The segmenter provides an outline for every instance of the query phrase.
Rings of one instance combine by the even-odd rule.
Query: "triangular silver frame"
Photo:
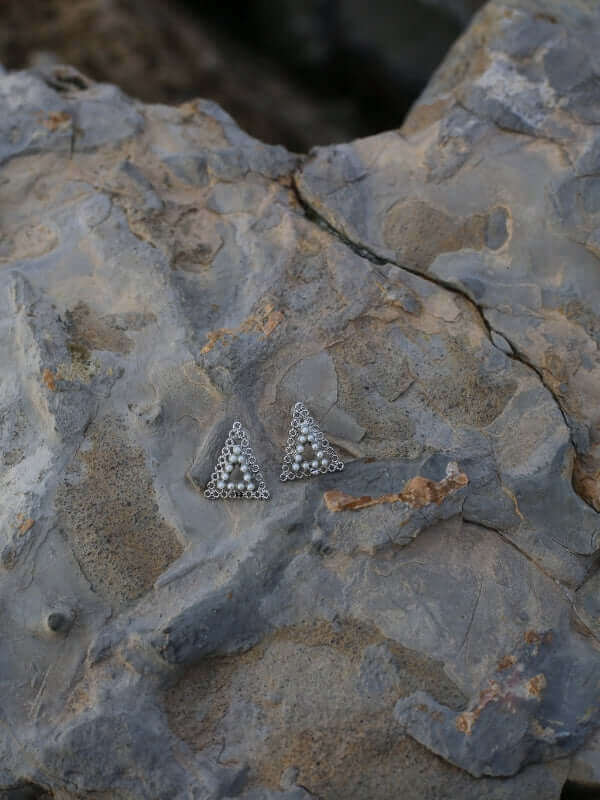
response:
[[[319,475],[343,470],[344,465],[336,452],[325,437],[319,425],[302,403],[298,402],[292,407],[292,416],[280,478],[283,481],[314,477]],[[323,456],[310,462],[297,459],[302,456],[302,452],[298,452],[299,446],[305,447],[305,443],[311,445],[315,455],[317,451],[323,452]],[[309,441],[305,442],[301,437],[306,437]],[[314,437],[314,441],[309,440],[310,435]],[[323,458],[326,463],[322,463]],[[306,464],[310,464],[307,469]]]
[[[204,493],[207,498],[214,499],[244,499],[269,500],[270,496],[249,440],[248,434],[237,419],[233,424],[218,458],[214,471]],[[234,469],[239,463],[240,457],[244,459],[245,473],[250,475],[250,481],[245,479],[239,482],[245,484],[244,488],[238,488],[238,483],[234,483],[234,488],[229,488],[231,481],[223,479],[230,468]],[[248,485],[254,487],[249,489]]]

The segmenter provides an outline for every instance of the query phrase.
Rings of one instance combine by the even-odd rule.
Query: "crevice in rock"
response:
[[[303,195],[294,175],[293,186],[297,199],[304,211],[306,218],[313,222],[333,236],[357,254],[377,266],[391,265],[399,269],[410,273],[422,279],[462,297],[475,311],[493,346],[496,347],[492,339],[492,329],[481,309],[466,292],[451,284],[427,274],[381,257],[368,248],[353,241],[335,228],[321,215],[314,209]]]
[[[463,516],[463,521],[467,523],[472,524],[496,534],[501,537],[503,541],[509,545],[547,577],[555,583],[563,593],[568,604],[573,618],[580,627],[580,631],[600,644],[600,640],[579,615],[576,606],[576,593],[600,566],[600,562],[594,565],[583,581],[579,584],[573,587],[568,585],[552,574],[536,561],[533,557],[523,550],[513,541],[500,530],[478,521]]]
[[[38,784],[26,781],[24,781],[17,784],[0,790],[0,798],[3,800],[51,800],[54,796],[51,792]]]
[[[596,786],[586,786],[573,781],[567,780],[563,787],[560,800],[597,800],[600,794],[600,789]]]
[[[502,531],[476,519],[463,516],[462,518],[465,523],[471,524],[489,531],[501,537],[503,541],[509,545],[532,564],[549,579],[561,587],[566,593],[568,602],[572,605],[572,592],[579,587],[572,587],[567,584],[551,573],[542,565],[535,560],[530,554],[523,550]]]
[[[513,341],[508,336],[505,332],[494,331],[502,336],[508,342],[512,349],[512,355],[508,356],[518,361],[535,372],[543,386],[545,387],[552,397],[563,418],[569,434],[569,438],[575,454],[576,459],[581,457],[576,444],[570,420],[559,399],[548,382],[545,379],[542,371],[530,360],[519,349]],[[598,513],[597,509],[593,505],[578,489],[572,477],[571,484],[576,494],[593,510]],[[490,331],[494,330],[487,324]]]
[[[564,420],[575,455],[579,457],[568,416],[554,392],[545,380],[540,369],[528,359],[515,345],[504,332],[494,330],[487,319],[482,307],[476,303],[470,295],[456,286],[438,278],[381,257],[368,248],[353,241],[335,228],[313,207],[302,193],[295,175],[293,181],[293,188],[298,201],[308,219],[333,236],[356,253],[376,266],[390,264],[449,291],[463,298],[476,313],[485,331],[491,344],[499,350],[492,337],[492,333],[499,334],[508,342],[512,349],[513,353],[505,353],[507,357],[516,360],[533,371],[552,397]],[[590,508],[596,511],[591,503],[572,485],[575,492]]]

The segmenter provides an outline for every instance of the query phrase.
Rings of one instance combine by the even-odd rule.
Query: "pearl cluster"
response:
[[[296,452],[294,456],[294,460],[290,468],[297,473],[301,471],[315,473],[322,467],[328,467],[329,461],[324,450],[320,449],[316,450],[318,446],[318,435],[306,425],[302,425],[300,429],[300,434],[297,438]],[[307,444],[312,447],[315,458],[311,461],[305,460],[304,452]]]
[[[242,492],[243,491],[254,491],[256,487],[250,469],[239,445],[233,445],[231,454],[228,456],[223,470],[219,475],[216,483],[217,489]],[[232,481],[231,478],[236,466],[239,466],[243,480],[236,482]]]

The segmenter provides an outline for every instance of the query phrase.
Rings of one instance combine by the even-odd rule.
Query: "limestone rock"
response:
[[[597,255],[593,250],[595,129],[588,101],[595,81],[562,92],[554,65],[572,39],[593,65],[599,25],[595,3],[523,2],[519,8],[491,3],[478,17],[401,131],[319,151],[306,160],[252,139],[213,103],[198,101],[178,108],[145,105],[67,70],[46,78],[23,72],[0,77],[1,332],[0,437],[2,452],[0,575],[1,702],[0,787],[63,797],[370,800],[379,797],[558,800],[567,775],[594,783],[600,710],[597,584],[599,518],[594,506]],[[208,500],[202,491],[232,420],[247,428],[272,497],[269,502]],[[299,399],[315,414],[345,463],[345,471],[289,484],[278,481],[291,406]],[[358,505],[331,504],[331,491],[362,500]]]

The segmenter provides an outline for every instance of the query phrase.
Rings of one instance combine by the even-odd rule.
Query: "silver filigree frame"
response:
[[[282,465],[282,471],[280,477],[280,481],[294,480],[313,477],[319,475],[343,470],[344,465],[336,452],[325,437],[320,427],[303,404],[298,402],[292,407],[292,419],[287,441],[285,454]],[[311,464],[307,470],[301,462],[296,461],[298,454],[297,449],[299,445],[305,446],[301,440],[302,436],[309,436],[301,432],[303,428],[308,430],[315,440],[309,443],[314,453],[322,451],[326,464],[319,463],[317,467],[312,466],[313,462],[305,462]],[[299,462],[299,467],[296,471],[293,465]]]
[[[214,499],[243,499],[270,500],[270,495],[250,444],[248,434],[237,419],[231,429],[219,456],[213,473],[204,493],[207,498]],[[236,487],[230,490],[226,480],[224,488],[219,486],[219,481],[223,482],[223,474],[227,471],[227,466],[230,462],[230,456],[236,455],[234,448],[241,450],[235,463],[239,466],[239,455],[243,457],[246,471],[251,474],[251,482],[256,487],[251,490],[247,488],[241,490]]]

